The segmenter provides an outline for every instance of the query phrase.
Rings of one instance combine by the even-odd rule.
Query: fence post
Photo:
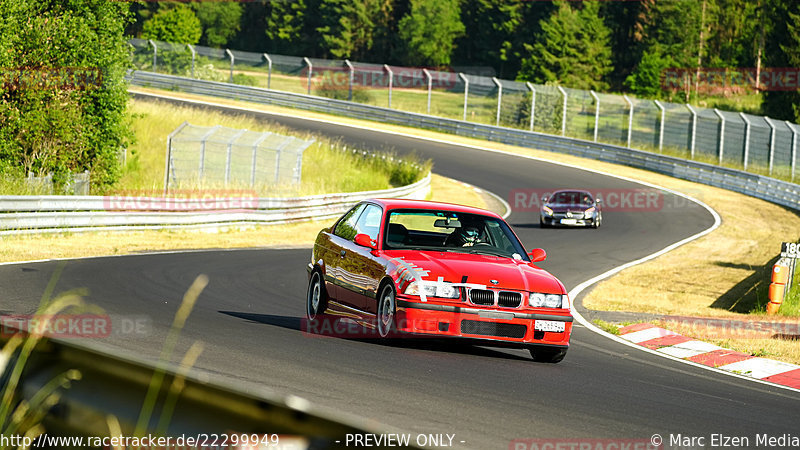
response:
[[[349,70],[349,74],[348,101],[352,101],[353,99],[353,93],[354,71],[354,67],[347,58],[346,60],[345,58],[344,62],[346,66],[347,66]]]
[[[431,104],[432,82],[432,77],[427,69],[423,69],[423,72],[427,79],[427,114],[430,114]]]
[[[663,145],[664,135],[666,116],[666,109],[660,101],[656,100],[654,101],[660,112],[659,137],[659,145],[658,143],[659,152],[662,153],[663,151]]]
[[[170,172],[171,152],[171,148],[172,140],[182,129],[188,125],[188,121],[184,121],[179,127],[168,135],[166,142],[166,154],[164,182],[164,194],[166,195],[168,191],[169,179]]]
[[[771,129],[770,139],[769,162],[769,175],[772,176],[773,171],[774,155],[775,151],[776,129],[770,118],[765,116],[764,118],[766,122],[767,122]]]
[[[791,181],[794,182],[795,174],[796,161],[797,145],[797,138],[798,134],[792,123],[786,120],[786,124],[792,133],[792,139],[791,162]]]
[[[503,90],[502,84],[496,77],[492,77],[492,81],[497,85],[498,89],[498,96],[496,116],[496,126],[499,126],[500,122],[501,109],[502,95],[502,88]]]
[[[256,171],[257,163],[257,154],[258,146],[268,137],[273,134],[269,132],[264,132],[253,144],[253,149],[251,165],[251,187],[255,186]]]
[[[276,157],[274,179],[274,183],[277,184],[279,183],[280,166],[281,154],[284,149],[292,142],[296,139],[293,137],[289,137],[284,139],[284,140],[276,149]]]
[[[593,138],[594,142],[598,142],[599,123],[600,107],[600,100],[598,95],[592,90],[590,90],[590,95],[594,98],[596,106],[595,109],[595,116],[594,127]]]
[[[563,94],[562,116],[561,131],[562,136],[566,136],[566,131],[567,109],[568,95],[566,91],[560,86],[558,86],[558,90]]]
[[[192,56],[191,71],[191,78],[195,78],[195,65],[196,53],[193,46],[191,44],[187,44],[187,46],[190,51]]]
[[[233,84],[233,74],[235,58],[232,52],[228,49],[224,51],[229,55],[230,61],[230,67],[229,82]]]
[[[623,97],[629,106],[628,130],[627,131],[627,147],[631,149],[632,139],[632,131],[633,121],[634,109],[634,105],[631,99],[627,95],[623,95]]]
[[[201,142],[200,156],[199,163],[199,178],[202,178],[204,175],[204,166],[206,145],[207,139],[218,130],[222,126],[218,125],[213,127],[208,131],[200,138]]]
[[[157,72],[156,68],[157,66],[157,47],[155,43],[152,39],[148,39],[148,43],[152,46],[153,50],[153,72]]]
[[[271,89],[271,80],[272,64],[272,60],[268,54],[267,53],[263,53],[263,57],[267,60],[268,64],[268,76],[267,89]]]
[[[697,112],[690,104],[686,104],[686,106],[692,114],[692,127],[690,145],[690,159],[694,160],[695,154],[696,141],[697,121]]]
[[[526,86],[531,90],[532,95],[530,115],[530,122],[529,127],[530,131],[534,131],[534,120],[535,112],[536,96],[536,92],[535,87],[531,82],[526,82]]]
[[[743,165],[743,170],[747,171],[748,166],[750,141],[751,131],[751,123],[744,112],[738,113],[745,123],[745,140],[744,144]]]
[[[718,164],[722,166],[724,152],[725,130],[725,126],[726,122],[724,116],[719,110],[715,108],[714,113],[719,117],[720,121],[720,135],[718,149]]]
[[[465,121],[467,120],[468,100],[469,85],[469,81],[467,77],[462,73],[458,73],[459,78],[463,81],[465,86],[464,89],[464,96],[463,115],[462,120]]]
[[[308,57],[304,57],[303,59],[306,64],[308,68],[307,79],[307,94],[310,95],[311,93],[311,84],[313,67],[311,62]]]
[[[388,108],[391,108],[392,100],[393,77],[393,72],[390,67],[386,64],[383,65],[385,71],[387,71],[389,75],[388,88]]]
[[[240,130],[228,140],[227,145],[225,177],[225,186],[229,184],[231,168],[232,152],[232,146],[236,139],[237,139],[248,130],[244,129]]]

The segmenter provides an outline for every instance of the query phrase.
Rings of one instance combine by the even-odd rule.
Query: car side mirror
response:
[[[531,262],[537,262],[544,261],[546,258],[546,252],[544,249],[540,248],[536,248],[527,253],[531,260]]]
[[[544,197],[543,195],[541,199],[542,201],[542,202],[546,203],[547,201],[547,197],[545,194]]]
[[[377,248],[377,243],[371,239],[369,235],[362,233],[360,233],[355,236],[354,241],[357,245],[369,248],[373,250]]]
[[[595,203],[599,204],[603,202],[602,199],[597,199],[596,198]]]

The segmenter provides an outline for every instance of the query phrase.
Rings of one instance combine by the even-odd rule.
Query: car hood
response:
[[[565,212],[569,211],[574,212],[582,212],[592,207],[592,205],[578,204],[544,204],[555,212]]]
[[[426,251],[393,250],[384,252],[386,257],[396,265],[414,268],[425,280],[436,281],[440,276],[445,281],[459,283],[463,276],[467,275],[467,283],[485,285],[491,288],[560,294],[564,292],[563,286],[554,276],[530,263],[509,258],[485,255],[450,252]],[[492,283],[491,280],[496,280],[497,284]]]

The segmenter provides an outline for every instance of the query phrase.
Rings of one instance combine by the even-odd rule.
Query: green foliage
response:
[[[451,55],[455,47],[455,39],[464,34],[465,28],[460,19],[460,2],[456,0],[410,0],[411,10],[399,21],[399,34],[406,47],[406,60],[408,64],[416,65],[441,67],[450,64]]]
[[[331,83],[322,83],[314,89],[314,95],[340,100],[350,100],[350,93],[348,88],[349,87]],[[352,95],[352,101],[359,103],[363,103],[367,104],[371,102],[372,96],[369,91],[358,86],[353,86]]]
[[[636,69],[631,75],[627,77],[625,84],[634,94],[643,98],[651,98],[656,99],[661,97],[662,93],[662,75],[665,69],[668,69],[672,64],[670,59],[654,52],[646,52],[643,56],[641,61]]]
[[[530,55],[522,61],[522,67],[518,75],[519,80],[532,81],[538,83],[554,82],[575,88],[602,90],[609,88],[605,78],[612,70],[611,61],[610,32],[599,16],[599,4],[595,1],[582,2],[582,9],[561,0],[558,4],[558,9],[546,20],[541,23],[543,37],[533,45],[525,44]]]
[[[235,84],[249,86],[258,86],[258,79],[255,77],[247,74],[235,73],[233,76],[233,83]]]
[[[0,21],[0,45],[0,70],[5,73],[4,84],[0,88],[0,159],[4,162],[0,166],[20,168],[23,173],[31,172],[38,176],[53,173],[54,181],[63,183],[68,174],[90,170],[93,188],[101,191],[120,177],[116,151],[130,141],[131,135],[126,117],[127,94],[123,76],[129,64],[129,50],[122,33],[129,17],[126,4],[101,0],[76,0],[66,3],[54,0],[0,0],[3,17]],[[45,78],[49,81],[36,83]]]
[[[299,55],[311,55],[316,48],[315,41],[316,36],[314,21],[314,14],[309,12],[315,11],[320,0],[294,0],[292,1],[274,1],[270,3],[266,19],[266,35],[272,42],[273,50],[280,53],[282,49],[292,48],[291,53]]]
[[[243,11],[241,3],[235,2],[227,2],[207,1],[205,2],[196,2],[191,4],[194,11],[202,27],[202,36],[200,43],[207,46],[219,48],[225,47],[228,42],[240,29],[240,21]]]
[[[766,0],[768,7],[767,16],[774,19],[766,40],[766,65],[772,67],[800,67],[800,3],[792,0]],[[767,115],[775,118],[800,122],[800,91],[778,91],[772,90],[764,92],[762,108]]]
[[[334,57],[340,59],[365,56],[372,46],[374,30],[381,11],[379,0],[364,0],[360,1],[342,0],[321,0],[320,14],[323,25],[317,28],[323,40],[327,52]]]
[[[188,44],[197,44],[203,32],[200,21],[190,7],[183,4],[177,4],[172,7],[160,9],[152,18],[144,22],[142,37],[146,39],[152,39],[175,43]]]
[[[455,57],[462,61],[468,62],[470,66],[483,65],[490,67],[499,67],[501,77],[507,65],[513,66],[514,73],[518,67],[517,61],[523,46],[519,40],[521,31],[529,32],[524,25],[524,13],[526,5],[524,2],[507,2],[492,0],[473,0],[468,2],[463,2],[461,19],[465,26],[466,33],[458,39]]]

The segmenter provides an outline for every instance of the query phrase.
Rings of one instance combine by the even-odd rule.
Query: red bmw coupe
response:
[[[325,318],[346,318],[376,332],[377,336],[416,335],[467,338],[480,345],[528,348],[534,360],[555,363],[563,360],[568,349],[573,319],[565,287],[557,278],[533,264],[546,258],[544,249],[534,249],[528,254],[509,225],[497,214],[476,208],[436,202],[389,199],[371,199],[357,204],[328,228],[321,230],[316,239],[308,268],[307,314],[310,324]]]

